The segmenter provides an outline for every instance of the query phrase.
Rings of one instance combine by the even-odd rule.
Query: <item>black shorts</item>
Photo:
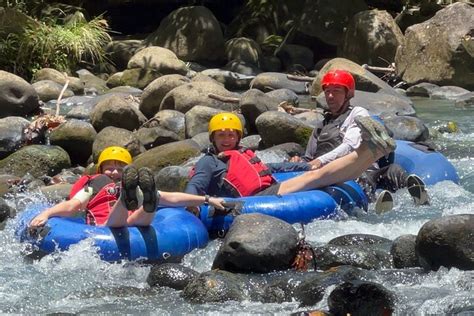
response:
[[[281,183],[274,183],[269,187],[255,194],[255,196],[270,195],[277,195],[280,187],[281,185]]]

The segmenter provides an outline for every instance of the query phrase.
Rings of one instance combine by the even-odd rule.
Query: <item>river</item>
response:
[[[206,304],[189,304],[180,297],[180,292],[167,288],[150,288],[145,281],[150,267],[131,263],[107,263],[100,260],[89,242],[80,243],[67,252],[54,254],[32,263],[25,260],[21,253],[25,246],[14,240],[13,233],[15,219],[11,219],[0,235],[0,312],[19,314],[77,313],[84,314],[141,314],[164,315],[195,314],[207,315],[228,314],[286,315],[295,311],[313,309],[327,309],[326,298],[332,288],[327,291],[325,298],[316,306],[300,308],[298,302],[271,304],[247,301]],[[314,244],[322,244],[337,236],[352,233],[373,234],[392,239],[404,234],[416,234],[422,225],[430,219],[446,215],[466,213],[474,214],[473,196],[474,192],[473,150],[474,144],[474,108],[457,109],[452,102],[421,99],[414,101],[418,115],[430,128],[451,121],[457,122],[461,132],[455,134],[443,134],[435,142],[457,169],[461,182],[459,186],[449,182],[443,182],[429,188],[431,206],[414,207],[406,190],[400,190],[395,195],[395,210],[382,216],[370,215],[355,219],[316,221],[306,226],[307,239]],[[377,282],[382,284],[394,292],[397,298],[395,315],[411,315],[444,314],[451,312],[467,315],[474,312],[474,272],[442,268],[438,271],[422,274],[401,274],[397,277],[386,278],[381,271],[376,273]],[[193,251],[185,257],[184,264],[198,271],[209,270],[220,241],[212,241],[207,248]],[[29,194],[19,201],[23,204],[43,198]]]

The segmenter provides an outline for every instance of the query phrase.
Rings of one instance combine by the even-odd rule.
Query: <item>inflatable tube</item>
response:
[[[330,218],[336,216],[339,207],[349,213],[356,207],[362,208],[367,210],[368,201],[366,196],[358,184],[353,181],[349,181],[342,184],[327,187],[322,190],[314,190],[283,195],[265,196],[258,196],[230,199],[226,199],[226,202],[235,203],[236,207],[229,209],[226,214],[215,210],[211,207],[205,206],[201,206],[200,211],[200,216],[201,220],[212,235],[224,233],[229,229],[235,217],[240,214],[257,213],[269,215],[283,220],[289,223],[307,223],[317,219],[321,219]],[[282,181],[291,177],[298,175],[299,173],[275,174],[277,180]]]
[[[40,229],[32,232],[28,230],[28,222],[48,206],[44,204],[33,204],[28,209],[21,213],[16,229],[15,234],[20,241],[32,244],[39,253],[48,254],[58,250],[62,251],[67,250],[70,246],[88,238],[92,239],[102,260],[116,262],[124,259],[131,260],[145,260],[153,262],[177,262],[186,254],[196,248],[206,246],[209,239],[207,230],[198,218],[183,209],[175,208],[160,209],[157,213],[152,224],[147,227],[134,227],[112,228],[100,226],[92,226],[85,224],[84,219],[77,219],[53,217],[49,219],[47,225]]]
[[[397,147],[395,151],[395,157],[394,162],[400,165],[410,174],[415,174],[422,178],[426,185],[432,185],[445,180],[449,180],[459,185],[459,177],[454,167],[447,159],[444,155],[425,145],[407,141],[397,140]]]

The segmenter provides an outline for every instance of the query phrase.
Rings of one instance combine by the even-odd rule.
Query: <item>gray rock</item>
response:
[[[128,69],[138,68],[143,69],[153,69],[160,73],[164,75],[169,74],[177,74],[186,75],[188,70],[184,62],[178,58],[174,52],[170,50],[165,47],[154,46],[150,46],[138,51],[130,60],[127,66]]]
[[[50,143],[61,147],[68,152],[72,164],[85,164],[92,153],[92,146],[97,134],[97,133],[90,123],[74,119],[65,122],[50,132]]]
[[[3,198],[0,198],[0,223],[0,228],[4,229],[1,226],[3,226],[5,222],[5,221],[13,216],[15,212],[14,211],[7,203]]]
[[[289,89],[281,88],[283,89],[279,89],[267,92],[266,95],[274,99],[278,100],[278,103],[284,102],[288,102],[290,104],[294,106],[298,106],[299,102],[299,98],[297,94],[293,91]]]
[[[79,75],[79,78],[84,85],[84,93],[86,93],[90,92],[94,94],[105,94],[109,89],[107,86],[106,81],[93,74],[87,70],[83,69],[79,70],[75,72]]]
[[[135,67],[137,68],[131,68],[124,70],[120,76],[120,82],[119,80],[120,85],[132,86],[140,89],[144,89],[152,82],[158,78],[162,76],[162,73],[157,70],[153,68],[141,68]]]
[[[422,83],[409,87],[406,91],[406,95],[409,97],[418,97],[416,96],[422,97],[426,97],[426,98],[430,97],[434,90],[438,88],[439,88],[439,86],[431,83]]]
[[[39,188],[40,192],[52,203],[58,203],[67,199],[68,199],[69,195],[70,192],[73,185],[69,183],[59,183],[61,184],[56,184],[45,186],[44,185],[40,187]],[[78,180],[79,176],[75,179]]]
[[[33,87],[38,94],[40,100],[46,102],[50,100],[57,99],[59,96],[63,88],[63,86],[51,80],[41,80],[32,84]],[[70,97],[74,95],[73,91],[67,88],[63,94],[64,97]]]
[[[248,76],[255,76],[262,72],[262,70],[253,64],[247,63],[243,61],[237,60],[230,60],[224,67],[223,69],[231,71],[240,74]]]
[[[393,242],[389,239],[375,235],[365,234],[346,234],[348,235],[344,235],[331,239],[328,243],[328,245],[345,246],[353,246],[374,245],[381,245],[385,244],[387,245]]]
[[[96,162],[101,152],[106,148],[110,146],[120,146],[126,148],[130,153],[134,157],[145,151],[144,146],[140,142],[137,137],[134,133],[128,130],[121,128],[109,126],[101,130],[97,135],[93,143],[92,148],[93,161]]]
[[[437,270],[442,266],[449,268],[454,267],[463,270],[474,270],[474,215],[470,214],[461,214],[459,215],[453,215],[431,220],[424,224],[418,233],[416,241],[416,252],[418,256],[420,264],[427,270]]]
[[[279,100],[271,97],[261,91],[257,89],[250,89],[243,94],[240,99],[240,108],[242,113],[245,117],[249,124],[250,131],[254,133],[257,129],[255,123],[256,119],[263,113],[270,111],[277,111],[278,109]]]
[[[396,268],[403,268],[418,267],[420,266],[418,258],[415,251],[416,240],[417,236],[415,235],[402,235],[393,241],[390,252],[393,258],[394,266]]]
[[[397,51],[395,59],[397,75],[410,85],[423,81],[441,85],[451,85],[463,87],[469,89],[474,89],[474,74],[472,70],[474,66],[474,49],[473,40],[471,35],[474,28],[474,7],[468,3],[456,2],[437,12],[434,17],[425,22],[413,25],[405,30],[405,40]]]
[[[140,111],[148,118],[153,117],[160,109],[160,105],[163,99],[168,92],[181,85],[191,81],[187,78],[178,74],[172,75],[166,75],[154,80],[144,89],[143,93],[139,107]]]
[[[190,168],[187,168],[179,166],[167,166],[160,170],[157,174],[155,178],[156,185],[159,190],[170,192],[183,192],[189,180]]]
[[[376,283],[364,281],[354,281],[350,282],[346,282],[337,286],[331,293],[328,298],[328,305],[331,313],[335,315],[344,315],[348,314],[356,316],[369,315],[391,315],[395,308],[395,296],[383,286]]]
[[[182,140],[179,135],[160,126],[154,127],[144,127],[135,132],[136,135],[141,144],[148,150],[148,149],[172,142]]]
[[[229,40],[225,43],[225,56],[228,61],[234,60],[237,61],[241,61],[258,66],[262,52],[260,46],[257,42],[252,39],[244,37],[240,37],[238,38],[233,38]]]
[[[135,53],[144,46],[143,41],[141,40],[115,40],[108,43],[105,48],[108,58],[119,70],[124,70],[127,66],[128,62]]]
[[[266,147],[289,142],[295,142],[305,147],[313,129],[314,128],[286,113],[273,111],[269,111],[260,115],[255,122],[258,132],[262,138],[262,141]]]
[[[215,115],[224,111],[205,106],[195,106],[185,114],[185,134],[187,138],[193,137],[198,134],[208,131],[208,124],[211,118]]]
[[[14,152],[24,145],[24,135],[23,131],[28,127],[30,123],[28,120],[21,117],[10,116],[5,118],[0,119],[0,160],[6,157]]]
[[[0,70],[0,118],[11,116],[25,116],[39,109],[40,105],[38,95],[33,86],[20,77],[10,73]]]
[[[224,241],[217,254],[213,264],[213,268],[229,271],[238,272],[250,272],[265,273],[277,270],[284,270],[290,268],[292,262],[296,254],[296,247],[298,239],[298,235],[294,228],[289,224],[276,218],[266,215],[254,213],[256,214],[244,214],[237,217],[234,221],[224,240]]]
[[[147,282],[149,286],[153,287],[158,286],[164,286],[172,288],[176,290],[182,290],[188,285],[190,281],[199,276],[199,273],[189,268],[183,266],[179,264],[171,263],[164,263],[166,264],[156,265],[152,266],[151,270],[147,278]]]
[[[185,115],[179,111],[171,110],[162,110],[157,113],[153,118],[146,126],[151,127],[157,126],[161,126],[177,134],[184,139],[185,135]]]
[[[264,92],[285,88],[293,91],[297,94],[307,94],[308,92],[306,85],[304,82],[295,81],[288,79],[286,74],[282,73],[274,72],[265,72],[257,75],[252,81],[249,87],[253,89],[258,89]]]
[[[429,137],[429,131],[427,127],[422,120],[416,117],[406,116],[393,116],[386,118],[384,118],[384,122],[387,129],[392,133],[394,138],[397,139],[416,142],[421,142],[426,141]]]
[[[240,141],[240,145],[243,147],[253,150],[257,150],[259,147],[261,140],[261,139],[260,135],[250,135],[245,137]]]
[[[55,69],[49,68],[42,68],[35,73],[32,81],[33,83],[44,80],[50,80],[55,82],[59,84],[62,89],[67,81],[69,81],[68,85],[68,89],[72,90],[76,94],[82,94],[84,91],[84,84],[79,78],[75,77],[71,77],[66,74],[59,71]]]
[[[249,88],[251,81],[256,77],[252,75],[246,75],[224,69],[212,68],[214,69],[208,69],[201,72],[201,74],[209,77],[224,85],[225,88],[231,90],[245,90]]]
[[[456,98],[455,103],[455,107],[462,108],[466,107],[470,107],[474,106],[474,92],[470,92],[462,95]]]
[[[138,110],[138,104],[132,99],[116,95],[113,95],[108,98],[101,101],[94,107],[90,115],[92,124],[97,131],[100,131],[106,127],[111,126],[122,128],[132,131],[139,128],[146,121],[146,117]]]
[[[459,97],[471,92],[468,90],[460,87],[454,86],[443,86],[433,89],[430,96],[432,98],[430,99],[448,100],[455,100]]]
[[[198,144],[199,147],[201,152],[205,151],[210,145],[211,143],[210,141],[208,132],[206,131],[207,132],[202,132],[192,137],[191,139]]]
[[[284,69],[291,70],[297,65],[304,68],[303,69],[307,71],[313,69],[314,65],[314,55],[312,51],[308,48],[300,45],[291,44],[287,44],[277,51],[277,56],[281,61]]]
[[[65,150],[58,146],[36,145],[31,145],[22,148],[0,161],[0,173],[6,173],[22,177],[27,174],[30,174],[34,177],[38,177],[46,174],[47,175],[51,176],[55,175],[65,168],[69,168],[71,166],[71,162],[69,156]]]

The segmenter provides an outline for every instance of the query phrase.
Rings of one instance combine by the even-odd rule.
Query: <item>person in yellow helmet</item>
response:
[[[147,167],[138,169],[132,165],[132,157],[126,148],[116,146],[106,147],[101,153],[97,163],[97,174],[90,176],[82,176],[73,186],[70,192],[68,200],[59,203],[44,211],[30,221],[30,227],[43,226],[51,216],[71,217],[82,211],[86,211],[86,223],[93,225],[114,227],[133,226],[147,226],[152,222],[157,206],[196,206],[206,203],[223,210],[222,199],[199,196],[176,192],[164,192],[156,190],[154,176],[151,170]]]
[[[360,147],[349,154],[339,158],[319,168],[314,168],[306,163],[283,163],[283,171],[309,170],[301,175],[278,184],[270,173],[276,169],[270,164],[264,164],[251,150],[240,147],[240,140],[243,134],[243,128],[239,117],[232,113],[219,113],[211,118],[209,125],[209,135],[212,145],[204,157],[197,162],[185,192],[195,194],[207,194],[226,197],[239,197],[243,196],[283,194],[319,188],[336,183],[357,178],[374,162],[395,149],[395,142],[390,138],[381,124],[370,117],[358,117],[355,121],[362,133],[362,141]]]

